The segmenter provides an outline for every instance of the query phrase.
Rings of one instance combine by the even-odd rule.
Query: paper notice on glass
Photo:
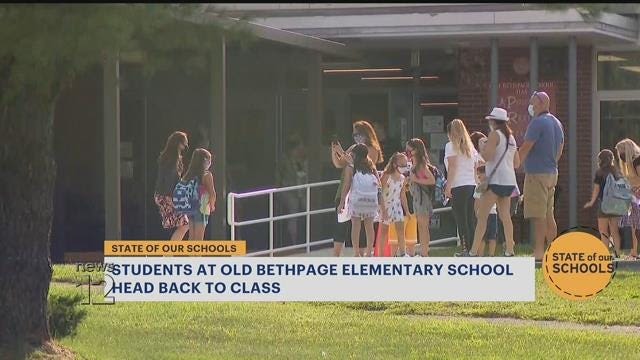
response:
[[[425,115],[422,117],[423,133],[444,132],[444,117],[441,115]]]

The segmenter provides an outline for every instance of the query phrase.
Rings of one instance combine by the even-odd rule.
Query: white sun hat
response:
[[[488,120],[491,119],[499,121],[509,121],[508,113],[505,109],[497,107],[494,107],[492,111],[489,115],[484,118]]]

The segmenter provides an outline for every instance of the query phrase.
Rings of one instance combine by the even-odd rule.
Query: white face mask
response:
[[[357,144],[361,144],[365,143],[366,139],[364,135],[358,134],[354,134],[353,137],[355,143]]]
[[[534,117],[535,115],[535,114],[534,110],[533,105],[530,104],[528,107],[528,112],[531,117]]]
[[[410,170],[410,166],[408,165],[406,166],[398,167],[398,171],[403,174],[405,174],[409,172]]]
[[[204,166],[205,166],[205,170],[209,170],[209,169],[211,166],[211,162],[210,160],[206,160]]]

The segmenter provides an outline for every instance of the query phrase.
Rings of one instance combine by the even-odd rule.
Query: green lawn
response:
[[[90,275],[93,283],[94,278],[100,280],[104,278],[104,272],[93,269],[95,271],[89,272],[78,271],[76,264],[57,264],[53,266],[52,281],[59,282],[63,282],[76,283],[82,281],[86,284],[87,275]]]
[[[593,299],[582,302],[573,302],[565,300],[554,294],[544,281],[541,270],[537,269],[536,274],[536,301],[528,303],[507,302],[463,303],[426,302],[422,303],[374,302],[348,303],[337,303],[328,305],[359,310],[365,310],[384,311],[390,314],[415,315],[451,315],[481,317],[509,317],[536,320],[556,320],[582,323],[612,325],[629,325],[640,326],[640,273],[618,271],[612,283],[600,294]],[[55,265],[53,278],[57,281],[71,282],[83,273],[76,273],[75,265]],[[100,279],[103,273],[91,273],[92,278]],[[327,303],[316,303],[312,306],[323,306]],[[438,252],[454,251],[450,249],[443,249]]]
[[[305,303],[119,303],[111,306],[87,306],[88,314],[74,336],[58,339],[59,343],[75,351],[80,358],[97,359],[235,359],[253,358],[301,359],[444,358],[601,358],[604,354],[608,358],[628,359],[637,357],[638,336],[597,331],[552,329],[533,326],[484,324],[462,319],[442,320],[408,318],[392,314],[366,311],[328,304],[321,306]],[[53,292],[75,292],[80,290],[73,287],[53,284]]]
[[[356,309],[383,311],[390,314],[417,315],[452,315],[482,317],[508,317],[537,320],[556,320],[583,323],[611,325],[629,325],[640,326],[640,274],[636,272],[626,272],[618,271],[610,285],[601,293],[594,298],[583,302],[574,302],[562,299],[558,296],[548,287],[543,278],[542,272],[539,268],[536,272],[536,301],[528,303],[506,302],[462,303],[438,303],[434,302],[412,303],[373,302],[365,303],[336,303],[337,306]]]

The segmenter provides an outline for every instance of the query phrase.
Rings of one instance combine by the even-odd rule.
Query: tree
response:
[[[605,12],[614,12],[615,4],[601,3],[580,3],[576,4],[558,3],[545,3],[536,5],[537,6],[542,8],[542,9],[554,11],[565,11],[569,9],[575,9],[582,15],[585,20],[590,20],[596,18]]]
[[[149,75],[176,62],[192,67],[205,66],[217,40],[223,35],[232,41],[250,39],[242,25],[229,27],[216,20],[203,22],[200,5],[143,4],[61,5],[50,4],[16,5],[2,4],[0,10],[0,125],[0,359],[4,351],[37,347],[50,340],[47,318],[47,298],[52,271],[49,256],[49,237],[52,220],[53,189],[56,172],[52,146],[53,118],[56,100],[62,89],[70,85],[76,76],[104,59],[106,55],[129,51],[141,51],[145,56],[145,73]]]

